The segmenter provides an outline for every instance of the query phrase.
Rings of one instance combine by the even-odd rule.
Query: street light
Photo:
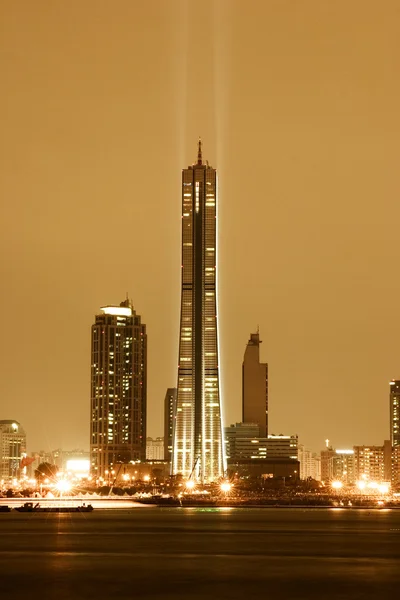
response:
[[[331,483],[331,487],[338,490],[342,488],[343,487],[343,483],[340,481],[334,481]]]
[[[230,482],[226,481],[225,481],[221,483],[220,488],[224,493],[228,493],[231,489],[232,488],[232,484]]]

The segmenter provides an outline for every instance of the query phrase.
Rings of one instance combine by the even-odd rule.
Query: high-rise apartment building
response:
[[[26,435],[20,424],[14,420],[0,420],[0,479],[9,480],[20,476],[21,462],[26,449]]]
[[[181,307],[176,419],[174,433],[173,462],[173,474],[181,473],[185,477],[193,476],[203,481],[212,481],[224,474],[224,465],[218,345],[217,292],[217,174],[215,169],[203,163],[201,141],[199,142],[197,163],[182,171],[182,216]]]
[[[328,483],[334,479],[334,473],[333,462],[337,452],[330,447],[328,445],[327,448],[321,451],[320,455],[321,475],[321,479],[324,483]]]
[[[245,423],[257,423],[260,428],[260,437],[266,437],[268,434],[268,363],[260,363],[260,346],[261,342],[258,333],[251,334],[245,350],[242,368],[242,421]]]
[[[399,492],[400,490],[400,445],[393,447],[392,451],[391,472],[391,477],[392,487],[394,491]]]
[[[168,388],[165,396],[164,403],[164,460],[171,463],[172,459],[173,435],[175,418],[176,414],[176,410],[177,388]]]
[[[128,463],[133,460],[146,460],[146,423],[147,343],[146,326],[141,322],[141,318],[135,311],[131,302],[127,299],[118,306],[106,306],[101,308],[92,327],[91,364],[91,431],[90,448],[92,473],[98,477],[104,477],[106,471],[114,468],[119,463]]]
[[[300,475],[301,479],[306,480],[310,478],[320,482],[321,479],[321,459],[319,455],[315,452],[307,448],[301,443],[298,448],[298,454],[300,465]]]
[[[335,449],[335,455],[332,460],[333,464],[333,480],[338,480],[345,484],[351,484],[355,482],[355,470],[354,449]]]
[[[390,383],[390,436],[392,447],[400,446],[400,380],[392,380]]]
[[[354,446],[354,461],[355,479],[360,480],[380,482],[387,482],[391,480],[391,446],[389,441],[385,441],[383,446]]]
[[[321,463],[321,479],[326,484],[338,480],[345,484],[354,484],[356,480],[355,467],[355,454],[354,449],[334,449],[328,446],[325,450],[321,451],[320,457]]]
[[[155,439],[148,437],[146,440],[146,460],[151,461],[157,460],[164,461],[164,438],[158,437]]]

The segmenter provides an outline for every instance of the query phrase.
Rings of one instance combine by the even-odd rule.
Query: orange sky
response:
[[[0,418],[19,420],[28,432],[28,450],[89,446],[90,327],[100,306],[123,300],[127,290],[148,328],[148,435],[162,435],[163,399],[166,388],[176,384],[180,295],[180,170],[195,160],[197,136],[203,137],[205,159],[218,169],[220,188],[220,330],[224,404],[227,424],[241,419],[241,363],[248,336],[259,325],[262,338],[262,359],[270,364],[270,433],[298,433],[301,441],[318,450],[327,437],[337,446],[381,443],[388,435],[388,380],[400,376],[399,266],[400,252],[396,224],[399,220],[400,58],[400,3],[396,0],[218,0],[213,1],[53,0],[0,1],[1,138],[0,151],[2,324]]]

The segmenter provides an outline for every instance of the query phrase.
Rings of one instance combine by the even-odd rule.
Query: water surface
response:
[[[133,509],[97,510],[89,514],[26,514],[14,512],[0,515],[0,598],[51,598],[62,600],[117,598],[148,599],[230,599],[272,598],[276,600],[297,599],[395,599],[400,590],[400,511],[393,510],[319,509],[195,509],[142,507]]]

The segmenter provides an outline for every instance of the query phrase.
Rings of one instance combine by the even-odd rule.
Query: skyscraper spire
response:
[[[202,165],[202,142],[200,137],[199,136],[198,147],[198,159],[197,163],[198,165]]]

